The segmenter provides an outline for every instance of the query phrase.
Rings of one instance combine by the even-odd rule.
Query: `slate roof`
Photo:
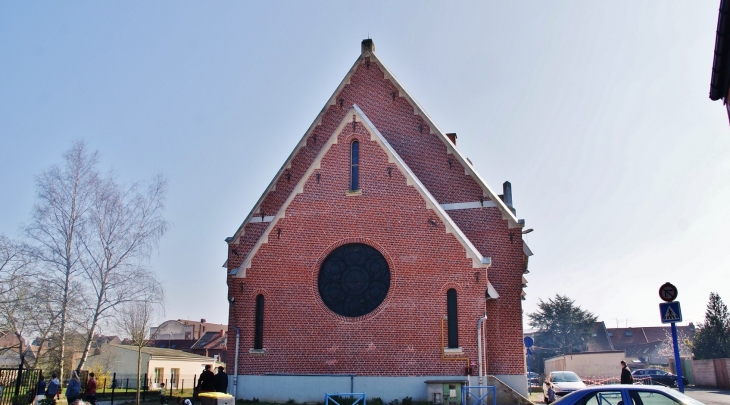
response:
[[[226,333],[222,332],[206,332],[201,338],[190,347],[191,350],[200,349],[226,349]]]
[[[590,352],[596,352],[613,351],[615,350],[609,338],[606,330],[605,323],[601,321],[602,322],[595,322],[593,326],[593,333],[591,338],[587,343],[589,353]]]

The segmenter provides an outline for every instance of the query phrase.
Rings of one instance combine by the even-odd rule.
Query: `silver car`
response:
[[[704,405],[704,404],[677,391],[666,387],[641,385],[613,384],[615,385],[594,385],[574,392],[555,401],[561,405],[676,405]]]
[[[549,402],[548,401],[547,395],[548,391],[548,383],[552,385],[556,396],[563,396],[582,388],[586,387],[586,386],[578,375],[571,371],[553,371],[547,375],[543,385],[543,390],[545,403]]]

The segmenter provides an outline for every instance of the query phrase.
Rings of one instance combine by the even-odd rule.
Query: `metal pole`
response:
[[[114,394],[116,386],[116,372],[113,373],[113,374],[111,390],[111,401],[110,405],[114,405]]]
[[[531,355],[527,354],[527,360],[526,358],[527,366],[527,377],[529,393],[531,396],[532,392],[532,388],[530,379],[530,375],[529,360],[530,356]],[[528,349],[529,351],[529,348]]]
[[[15,388],[15,401],[13,402],[17,402],[21,384],[22,382],[23,368],[24,360],[24,356],[22,353],[20,356],[20,363],[18,367],[18,371]]]
[[[233,327],[236,331],[236,345],[235,350],[234,369],[233,386],[233,390],[234,402],[238,398],[237,394],[238,370],[239,345],[240,335],[240,331],[238,327],[234,326]]]
[[[682,368],[679,349],[677,334],[676,323],[672,321],[671,328],[673,343],[674,354],[675,366],[677,377],[677,381],[678,387],[680,392],[684,393],[684,386],[682,374]]]

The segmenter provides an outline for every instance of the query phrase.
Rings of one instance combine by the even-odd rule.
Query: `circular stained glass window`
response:
[[[387,262],[381,253],[372,247],[364,244],[346,244],[332,251],[321,265],[318,281],[319,292],[323,301],[329,309],[338,314],[349,317],[358,317],[369,313],[378,307],[386,297],[390,284],[390,272]]]

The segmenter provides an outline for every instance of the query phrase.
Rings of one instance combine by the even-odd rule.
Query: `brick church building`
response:
[[[228,375],[235,376],[237,397],[276,400],[321,401],[326,392],[366,392],[369,398],[434,400],[427,396],[426,381],[465,381],[477,386],[481,375],[492,375],[519,393],[527,394],[521,306],[529,250],[521,238],[524,221],[516,218],[509,183],[504,184],[503,195],[497,195],[481,178],[456,145],[456,135],[443,133],[376,56],[372,40],[363,40],[359,57],[234,235],[228,238],[227,264],[230,308],[228,338]]]

